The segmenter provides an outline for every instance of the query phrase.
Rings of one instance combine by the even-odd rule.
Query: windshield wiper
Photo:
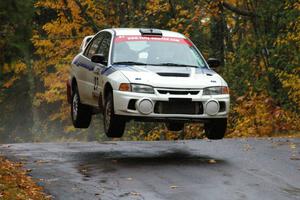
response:
[[[156,64],[154,65],[161,66],[168,66],[183,67],[192,67],[197,68],[200,66],[188,65],[183,64],[171,63],[158,63],[160,64]]]
[[[113,64],[128,65],[149,65],[146,63],[139,62],[129,61],[123,61],[119,62],[114,62]]]

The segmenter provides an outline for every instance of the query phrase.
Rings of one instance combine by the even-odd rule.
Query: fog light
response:
[[[148,99],[142,99],[138,101],[137,100],[136,107],[140,113],[147,115],[153,112],[153,104],[152,100]]]
[[[205,105],[205,110],[208,115],[215,115],[219,112],[220,106],[218,102],[219,101],[213,100],[209,100]]]

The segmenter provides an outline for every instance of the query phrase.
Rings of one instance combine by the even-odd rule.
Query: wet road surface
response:
[[[30,174],[37,180],[39,185],[45,187],[45,191],[53,196],[53,199],[64,200],[91,200],[95,199],[108,200],[138,200],[142,199],[151,200],[244,200],[273,200],[300,199],[300,139],[226,139],[219,141],[197,140],[191,141],[128,142],[78,143],[70,143],[22,144],[0,145],[0,153],[11,159],[24,162],[26,168],[31,170]]]

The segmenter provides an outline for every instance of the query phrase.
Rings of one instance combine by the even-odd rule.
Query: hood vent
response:
[[[158,72],[160,73],[156,73],[161,76],[172,77],[190,77],[190,74],[186,73],[176,73],[162,72]]]

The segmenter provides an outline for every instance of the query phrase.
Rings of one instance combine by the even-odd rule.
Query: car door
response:
[[[104,38],[105,34],[103,33],[98,33],[93,39],[86,48],[82,56],[81,62],[84,69],[82,73],[81,74],[81,80],[82,82],[80,90],[80,95],[81,101],[82,103],[95,106],[94,103],[92,94],[94,90],[95,84],[94,77],[92,74],[94,73],[94,69],[96,65],[96,63],[91,62],[91,57],[96,54],[98,49],[99,49],[101,42]]]
[[[109,32],[104,32],[104,37],[101,42],[96,52],[96,54],[100,54],[104,55],[105,61],[103,64],[99,64],[94,63],[95,66],[93,72],[90,72],[89,76],[90,76],[89,80],[93,81],[94,85],[92,95],[93,106],[94,105],[98,106],[99,100],[100,95],[103,90],[103,80],[101,74],[102,71],[107,67],[108,63],[110,48],[112,36]]]

